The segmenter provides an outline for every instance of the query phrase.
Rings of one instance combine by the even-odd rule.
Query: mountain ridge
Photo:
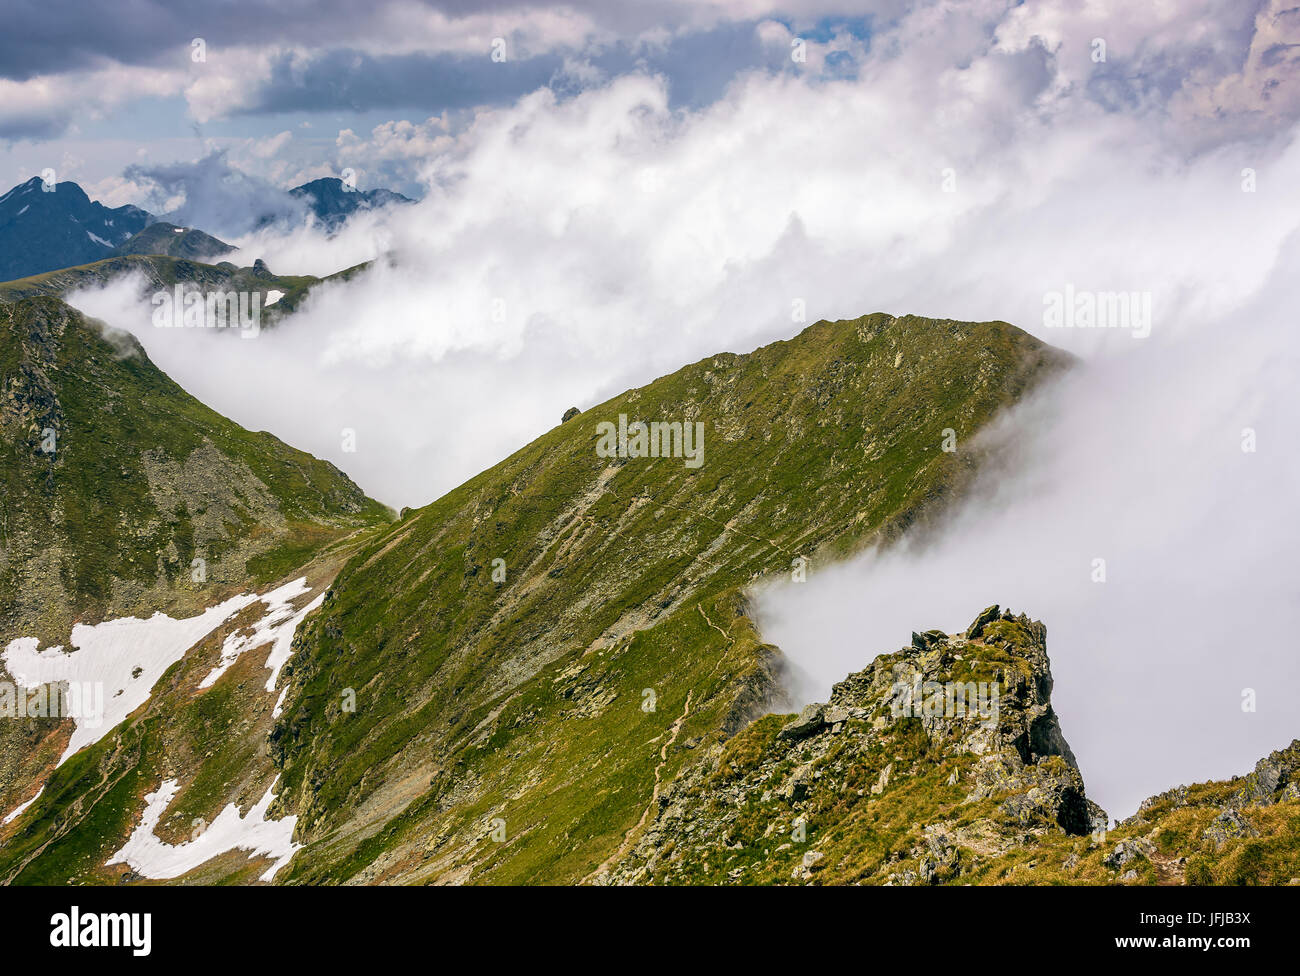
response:
[[[33,177],[0,195],[0,283],[30,278],[126,255],[151,255],[210,261],[235,251],[233,246],[201,230],[172,222],[173,214],[155,215],[133,204],[110,208],[90,199],[82,187],[71,180],[49,185],[39,177]],[[415,201],[399,193],[382,188],[361,191],[336,178],[321,178],[284,190],[285,201],[293,207],[302,207],[327,233],[336,233],[353,215]],[[265,214],[254,222],[259,227],[275,223],[285,215]]]
[[[414,203],[412,199],[394,191],[382,188],[360,190],[338,178],[320,178],[292,188],[289,192],[291,196],[306,203],[309,211],[328,232],[336,232],[355,213],[371,211],[396,204]]]
[[[910,647],[879,656],[835,685],[829,702],[809,704],[797,715],[768,715],[704,755],[658,795],[653,817],[635,848],[593,880],[606,884],[866,884],[910,886],[944,884],[1296,884],[1300,866],[1300,739],[1260,760],[1248,776],[1169,790],[1145,800],[1138,813],[1109,830],[1105,812],[1087,798],[1082,777],[1051,704],[1052,677],[1043,623],[994,605],[980,612],[964,633],[914,632]]]
[[[249,558],[269,552],[276,539],[287,543],[297,522],[309,533],[336,524],[355,527],[381,518],[386,509],[369,499],[334,466],[288,447],[271,434],[247,432],[199,403],[156,368],[135,338],[87,318],[54,297],[34,297],[0,304],[0,446],[6,457],[6,560],[0,584],[5,610],[3,632],[34,626],[59,635],[71,614],[126,614],[138,609],[168,610],[177,605],[156,588],[161,580],[188,576],[190,556],[204,556],[217,580],[226,564],[221,553],[245,539]],[[157,568],[161,553],[169,553],[166,572]],[[245,571],[240,563],[232,580],[238,582]]]

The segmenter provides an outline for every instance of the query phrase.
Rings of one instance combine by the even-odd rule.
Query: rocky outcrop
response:
[[[810,704],[792,719],[775,716],[760,720],[685,773],[661,795],[657,816],[631,854],[615,867],[610,880],[621,882],[776,882],[864,881],[886,884],[922,884],[959,880],[987,860],[1033,844],[1046,835],[1081,837],[1106,826],[1106,814],[1087,798],[1082,779],[1051,704],[1052,680],[1043,624],[992,606],[979,614],[966,633],[921,632],[901,651],[881,657],[835,686],[829,702]]]

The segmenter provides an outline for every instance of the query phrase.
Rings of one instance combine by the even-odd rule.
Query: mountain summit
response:
[[[338,178],[321,178],[295,187],[289,191],[292,196],[305,202],[311,212],[322,226],[331,231],[336,230],[353,214],[376,209],[398,203],[413,203],[411,199],[399,193],[381,188],[364,191],[356,189]]]
[[[93,262],[113,255],[116,249],[145,228],[152,218],[145,210],[129,205],[111,209],[91,200],[77,183],[64,181],[51,186],[35,176],[0,196],[0,281],[24,277],[55,269]]]

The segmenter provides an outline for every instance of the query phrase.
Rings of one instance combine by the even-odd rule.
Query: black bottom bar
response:
[[[1082,960],[1131,956],[1177,961],[1196,954],[1230,963],[1262,950],[1273,958],[1291,943],[1297,892],[1284,889],[1202,888],[989,888],[788,890],[630,889],[531,890],[525,889],[163,888],[130,886],[115,888],[0,888],[6,963],[77,955],[83,963],[110,959],[127,967],[193,963],[241,966],[277,962],[372,965],[402,947],[421,950],[430,964],[454,958],[499,963],[502,952],[569,959],[666,959],[686,950],[696,966],[713,949],[730,963],[749,956],[767,963],[851,946],[865,964],[878,952],[935,953],[937,959],[989,959],[988,953],[1051,951]],[[119,945],[86,946],[85,941],[115,942]]]

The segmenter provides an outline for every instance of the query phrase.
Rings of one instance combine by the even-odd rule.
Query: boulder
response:
[[[1155,848],[1150,842],[1140,838],[1132,838],[1120,841],[1110,855],[1103,860],[1103,864],[1112,870],[1120,870],[1139,858],[1148,858]]]
[[[1215,842],[1217,847],[1229,840],[1240,838],[1257,836],[1258,832],[1244,816],[1236,810],[1231,808],[1224,808],[1205,831],[1203,836]]]
[[[778,734],[778,739],[797,740],[805,738],[820,732],[826,724],[824,715],[825,705],[814,703],[805,706],[796,718],[782,728]]]

